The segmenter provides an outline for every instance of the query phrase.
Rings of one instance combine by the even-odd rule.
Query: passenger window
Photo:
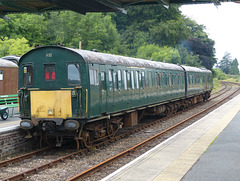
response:
[[[156,71],[155,73],[155,86],[158,87],[159,87],[159,75]]]
[[[172,86],[172,74],[170,72],[169,77],[169,86]]]
[[[140,72],[136,71],[136,88],[139,89],[139,73]]]
[[[131,71],[131,88],[134,89],[135,88],[134,81],[134,73],[135,72]]]
[[[124,89],[127,90],[127,71],[125,70],[123,75],[124,77],[123,76],[124,84]]]
[[[160,73],[159,76],[159,85],[161,88],[162,84],[162,73]]]
[[[168,85],[166,83],[166,74],[164,73],[162,73],[162,85],[164,86]]]
[[[113,91],[113,85],[112,72],[113,71],[109,70],[109,90],[112,91]]]
[[[106,90],[106,81],[104,80],[106,80],[105,76],[106,78],[105,73],[106,72],[101,72],[101,85],[102,91],[105,90]]]
[[[127,86],[129,90],[131,86],[131,83],[130,72],[127,72]]]
[[[142,88],[142,76],[140,72],[138,73],[139,77],[139,87]]]
[[[142,86],[144,89],[146,85],[145,78],[145,72],[142,72]]]
[[[25,86],[32,85],[33,85],[33,67],[29,65],[27,66],[22,67],[24,68],[24,84]]]
[[[115,72],[113,72],[113,79],[114,91],[117,91],[117,73]]]
[[[188,77],[188,83],[191,84],[191,79],[189,78],[191,78],[189,74]]]
[[[149,82],[149,87],[152,87],[152,72],[148,72]]]
[[[121,90],[122,88],[122,83],[121,70],[118,70],[118,77],[117,75],[118,79],[118,89]]]
[[[165,73],[165,85],[168,86],[169,84],[169,82],[168,77],[169,77],[168,73]]]
[[[98,85],[98,75],[97,70],[93,69],[92,69],[89,70],[90,80],[90,85]]]
[[[0,80],[3,80],[3,70],[0,70]]]
[[[68,64],[67,68],[68,70],[68,84],[73,85],[79,85],[81,84],[80,71],[80,65],[78,64]],[[53,76],[52,78],[54,78]],[[45,78],[46,80],[46,77]]]

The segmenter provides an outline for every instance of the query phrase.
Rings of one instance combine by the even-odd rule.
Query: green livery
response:
[[[22,56],[19,62],[19,88],[20,114],[22,119],[21,128],[28,130],[29,136],[35,131],[42,136],[51,137],[69,137],[77,137],[86,144],[104,137],[108,136],[123,125],[135,124],[132,118],[125,122],[126,115],[134,115],[138,122],[143,109],[149,113],[168,113],[187,106],[190,103],[196,103],[202,100],[207,100],[210,96],[212,88],[212,74],[209,70],[146,60],[89,51],[67,48],[59,46],[47,46],[34,49]],[[70,99],[69,105],[56,105],[62,102],[67,102]],[[61,95],[61,91],[65,91],[64,95]]]

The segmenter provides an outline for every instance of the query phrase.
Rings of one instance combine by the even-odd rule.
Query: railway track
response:
[[[156,125],[169,119],[169,117],[166,117],[152,122],[148,124],[140,126],[134,129],[130,130],[123,134],[121,134],[109,140],[104,141],[106,142],[99,143],[95,145],[91,148],[83,149],[58,158],[54,160],[41,165],[34,168],[17,174],[7,178],[2,179],[5,180],[18,180],[23,179],[30,175],[38,173],[42,170],[53,167],[55,165],[65,162],[66,159],[71,159],[75,157],[73,156],[85,154],[90,151],[94,148],[98,148],[104,145],[110,144],[112,142],[123,138],[127,135],[129,135],[152,126]],[[200,112],[199,114],[196,114],[190,118],[178,123],[175,125],[163,130],[163,131],[148,139],[112,157],[101,163],[100,163],[93,167],[82,172],[76,176],[68,180],[71,180],[82,179],[104,167],[117,159],[121,158],[121,157],[126,155],[148,143],[153,140],[156,139],[165,133],[185,123],[189,120],[210,109],[210,108]],[[11,160],[3,161],[5,162],[0,162],[0,167],[10,165],[17,162],[18,160],[22,160],[31,157],[31,153],[30,153],[22,157],[14,158],[13,158],[12,162]],[[227,84],[221,89],[221,90],[217,92],[213,98],[211,98],[211,100],[216,98],[224,94],[229,91],[232,87],[231,85]],[[221,100],[210,106],[211,108],[221,103],[224,100]],[[34,155],[38,154],[38,152],[35,152]],[[239,91],[239,88],[238,88],[235,92]],[[226,99],[232,95],[228,95]],[[182,113],[177,113],[180,114]],[[0,178],[1,180],[1,175]]]
[[[222,81],[221,83],[222,85],[222,89],[219,90],[211,94],[211,98],[209,100],[215,99],[215,98],[219,97],[227,92],[232,89],[232,84],[234,83],[226,82]],[[237,84],[238,86],[240,85],[238,84]]]
[[[164,134],[169,131],[170,131],[196,117],[207,111],[220,104],[227,99],[236,93],[239,92],[240,88],[239,86],[236,91],[217,102],[213,104],[207,108],[178,123],[153,136],[150,138],[132,147],[108,159],[81,173],[67,180],[68,181],[82,180],[92,174],[96,172],[119,159],[125,156],[130,154],[136,150],[153,141],[157,139]],[[220,94],[222,95],[227,92],[233,87],[231,85],[230,88],[224,88],[225,91],[222,93]],[[216,96],[216,98],[218,97],[220,96]],[[238,86],[240,85],[238,84],[237,84]]]

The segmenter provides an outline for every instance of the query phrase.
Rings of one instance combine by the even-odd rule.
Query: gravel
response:
[[[69,160],[65,160],[63,163],[46,170],[42,171],[37,174],[27,177],[23,180],[36,181],[40,180],[51,181],[59,181],[66,180],[80,173],[125,150],[151,137],[165,129],[173,125],[177,122],[185,119],[195,114],[216,102],[221,99],[222,95],[221,97],[216,98],[185,112],[181,114],[176,115],[170,118],[166,121],[162,121],[162,122],[147,129],[143,130],[103,147],[94,149],[90,152],[83,155],[76,156]],[[104,177],[113,172],[117,169],[123,166],[142,154],[155,146],[178,132],[192,123],[198,120],[200,117],[192,119],[191,123],[185,124],[174,130],[166,133],[157,140],[146,145],[136,151],[125,157],[120,159],[109,166],[99,171],[84,180],[99,180]],[[74,150],[60,150],[58,149],[53,152],[39,158],[28,159],[16,164],[15,164],[8,168],[0,168],[0,174],[1,172],[0,179],[5,178],[16,173],[22,172],[22,171],[34,168],[35,166],[51,161],[56,158],[65,155],[66,155]],[[202,117],[208,113],[204,113]]]

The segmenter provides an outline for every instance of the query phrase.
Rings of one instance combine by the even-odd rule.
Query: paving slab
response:
[[[240,96],[238,96],[209,114],[192,125],[191,125],[175,135],[131,162],[125,166],[119,169],[102,180],[103,181],[107,180],[138,181],[172,181],[181,180],[183,177],[191,168],[197,161],[200,157],[208,148],[214,140],[223,130],[240,110]]]
[[[183,178],[182,181],[222,181],[240,181],[240,111],[237,114],[229,124],[216,139],[211,145],[208,149],[199,159],[196,163],[190,170]]]

